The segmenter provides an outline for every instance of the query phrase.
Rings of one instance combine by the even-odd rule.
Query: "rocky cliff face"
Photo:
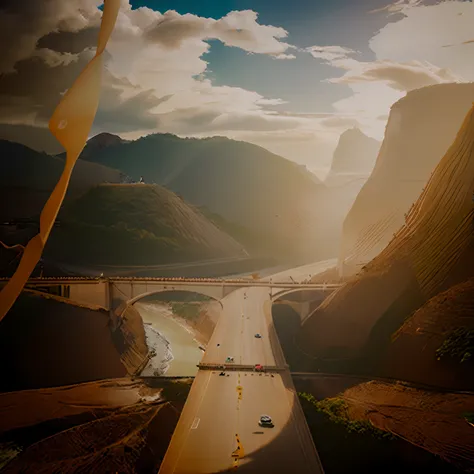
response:
[[[347,129],[341,136],[334,152],[331,169],[324,183],[329,186],[336,186],[354,180],[363,180],[368,178],[374,167],[378,152],[381,144],[378,141],[367,136],[357,128]]]
[[[357,196],[369,176],[374,164],[380,144],[375,140],[366,136],[357,127],[344,132],[341,136],[333,157],[332,167],[324,183],[324,188],[314,205],[318,211],[318,222],[322,223],[325,230],[326,239],[331,239],[334,244],[334,252],[330,256],[335,257],[337,253],[337,246],[340,246],[343,223]]]
[[[299,341],[300,346],[307,352],[312,353],[352,356],[370,348],[376,350],[402,325],[403,321],[425,302],[440,292],[474,274],[473,260],[474,240],[473,226],[474,214],[474,107],[471,108],[454,142],[437,166],[424,190],[406,217],[406,223],[382,253],[367,265],[365,269],[329,298],[304,322]]]
[[[369,179],[362,188],[344,222],[342,241],[340,252],[340,270],[345,275],[355,274],[366,263],[381,252],[404,223],[404,216],[418,197],[426,184],[434,168],[452,143],[460,126],[474,99],[474,84],[445,84],[428,87],[413,91],[392,106],[384,140],[373,171]]]

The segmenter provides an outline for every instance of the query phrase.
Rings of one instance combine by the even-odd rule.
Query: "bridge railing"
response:
[[[78,283],[96,284],[101,282],[120,283],[157,283],[175,286],[184,285],[188,285],[191,283],[241,287],[262,286],[266,287],[288,289],[297,288],[318,289],[325,289],[329,290],[338,288],[343,285],[339,283],[329,283],[325,284],[319,283],[297,282],[271,282],[257,281],[242,279],[233,279],[225,280],[205,278],[173,278],[151,277],[115,277],[111,278],[87,277],[40,277],[28,279],[27,285],[52,285]],[[9,281],[9,277],[0,277],[0,283],[5,283]]]
[[[255,365],[248,365],[228,363],[221,364],[215,363],[201,363],[196,366],[201,370],[208,370],[231,371],[248,371],[260,373],[261,372],[284,372],[289,369],[289,365],[281,366],[263,366],[258,370]]]

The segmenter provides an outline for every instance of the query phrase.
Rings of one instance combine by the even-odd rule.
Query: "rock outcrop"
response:
[[[333,155],[333,159],[330,171],[325,180],[326,186],[336,186],[344,184],[351,181],[362,181],[362,183],[369,177],[374,167],[381,143],[376,140],[367,136],[358,129],[354,127],[341,134],[338,144]]]
[[[369,179],[362,188],[344,222],[342,241],[340,252],[340,271],[345,275],[354,275],[365,264],[381,252],[404,223],[404,216],[418,197],[426,184],[435,166],[444,155],[453,141],[460,126],[474,99],[474,83],[467,84],[444,84],[427,87],[410,92],[392,106],[383,143],[373,171]]]
[[[369,346],[388,338],[401,326],[405,318],[409,316],[425,302],[440,292],[474,275],[473,259],[474,245],[473,221],[474,217],[474,106],[465,119],[455,140],[435,169],[426,187],[406,217],[406,223],[389,244],[365,269],[328,298],[304,323],[299,339],[299,345],[308,353],[337,357],[358,355]]]

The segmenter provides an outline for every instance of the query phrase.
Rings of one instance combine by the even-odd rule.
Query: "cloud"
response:
[[[474,22],[474,3],[458,0],[437,2],[433,5],[424,5],[420,2],[411,2],[400,5],[402,18],[398,21],[389,23],[384,27],[370,40],[369,45],[378,59],[389,59],[396,62],[421,61],[426,61],[440,68],[449,70],[466,81],[474,81],[474,62],[470,59],[474,53],[473,43],[469,43],[472,39],[472,26]],[[454,46],[448,48],[442,47],[450,44]]]
[[[211,49],[207,40],[219,40],[226,46],[239,48],[251,54],[261,54],[276,59],[290,59],[295,56],[289,53],[294,47],[283,41],[289,35],[283,28],[259,24],[257,13],[249,10],[232,12],[219,19],[205,18],[190,14],[182,15],[174,11],[162,13],[146,7],[132,9],[127,0],[122,0],[122,5],[113,34],[107,49],[106,73],[103,78],[102,94],[94,126],[94,133],[105,130],[116,133],[141,134],[157,131],[185,134],[254,130],[259,131],[294,130],[312,120],[307,117],[294,117],[281,115],[270,108],[285,103],[277,98],[266,98],[255,92],[236,87],[214,86],[205,76],[208,66],[204,55]],[[45,4],[30,0],[9,0],[8,8],[0,13],[0,25],[9,23],[13,42],[24,45],[3,64],[5,74],[0,75],[0,123],[45,126],[61,96],[68,88],[94,53],[101,16],[99,0],[51,0]],[[23,15],[30,7],[36,19]]]
[[[168,11],[162,15],[159,15],[153,23],[147,27],[145,35],[148,40],[170,49],[178,49],[185,41],[199,41],[217,39],[227,46],[237,47],[250,53],[265,54],[270,55],[278,59],[288,59],[295,56],[286,54],[286,51],[292,46],[279,40],[287,37],[288,33],[282,28],[271,26],[261,25],[257,22],[258,16],[256,12],[249,10],[243,11],[233,11],[220,19],[205,18],[190,14],[181,15],[175,11]]]
[[[75,54],[68,52],[59,52],[46,48],[40,48],[33,51],[32,57],[37,57],[42,59],[47,66],[52,67],[56,67],[60,65],[66,66],[73,62],[77,62],[79,58],[79,54]]]
[[[0,73],[8,73],[14,71],[14,67],[17,62],[29,58],[34,53],[38,40],[45,35],[55,30],[68,31],[78,31],[86,26],[100,21],[101,13],[97,8],[102,2],[98,0],[72,0],[68,1],[58,0],[39,1],[35,0],[3,0],[0,12],[0,43],[2,47],[2,53],[0,57]]]
[[[393,89],[406,92],[419,88],[435,84],[460,81],[461,79],[449,70],[439,68],[427,62],[415,61],[410,61],[405,63],[401,63],[385,60],[364,63],[360,62],[351,70],[341,77],[330,79],[329,82],[339,84],[352,84],[372,82],[383,82]]]
[[[341,59],[345,59],[349,56],[356,53],[354,50],[347,48],[339,46],[312,46],[305,49],[305,51],[309,52],[314,58],[321,59],[330,62]]]
[[[402,13],[411,7],[422,5],[422,0],[399,0],[395,2],[383,7],[369,11],[369,13],[377,13],[386,12],[389,14],[393,14]]]
[[[359,61],[354,56],[355,51],[345,47],[332,46],[326,47],[315,46],[307,49],[315,58],[323,61],[344,72],[343,77],[331,78],[326,82],[348,85],[352,91],[352,95],[333,104],[334,111],[342,116],[356,114],[363,130],[367,134],[380,140],[383,136],[385,123],[381,118],[387,116],[390,106],[408,91],[433,84],[449,82],[465,82],[474,80],[474,63],[471,59],[474,49],[472,41],[472,26],[474,22],[474,3],[460,0],[439,1],[400,0],[371,12],[386,13],[388,17],[397,16],[370,38],[369,45],[375,56],[375,61]]]
[[[328,118],[321,121],[321,125],[332,128],[338,128],[345,129],[349,127],[356,127],[360,125],[358,119],[339,116],[333,116],[335,117]]]

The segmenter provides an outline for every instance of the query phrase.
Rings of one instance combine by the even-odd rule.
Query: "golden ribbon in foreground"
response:
[[[114,28],[121,0],[105,0],[103,13],[96,54],[61,100],[49,122],[49,129],[66,150],[66,157],[64,170],[57,184],[51,194],[40,215],[40,232],[28,242],[23,254],[18,268],[0,294],[0,321],[3,319],[20,294],[41,257],[43,250],[53,226],[67,190],[72,171],[79,156],[86,143],[97,109],[99,100],[102,68],[102,56],[110,36]]]

